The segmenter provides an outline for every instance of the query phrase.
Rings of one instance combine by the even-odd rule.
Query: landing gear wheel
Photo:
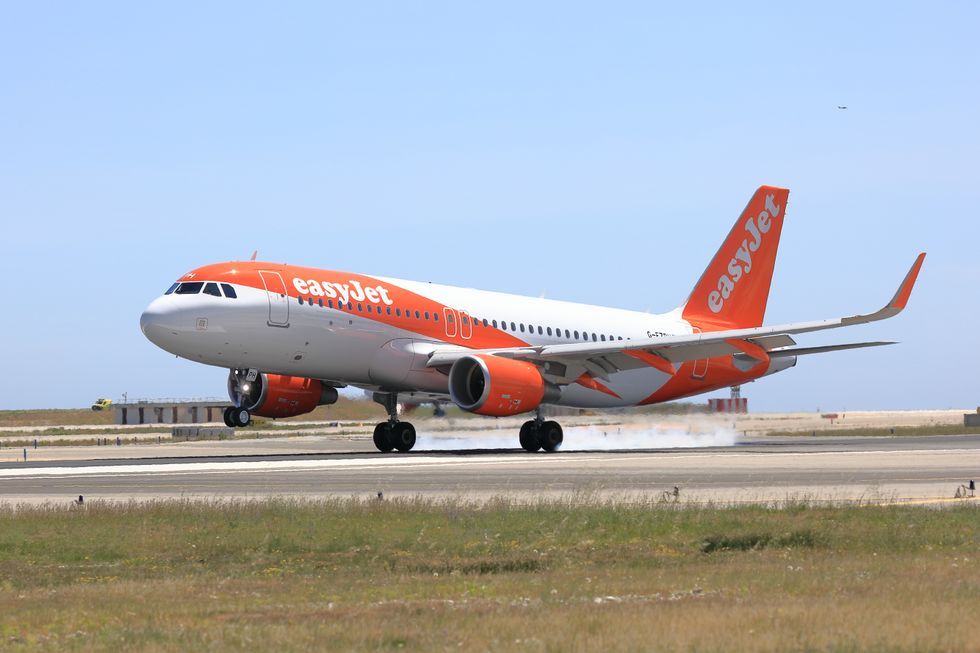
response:
[[[250,425],[251,419],[250,413],[247,409],[238,407],[233,407],[229,412],[230,421],[234,427],[246,427]]]
[[[403,452],[408,452],[413,448],[416,442],[416,432],[414,426],[407,422],[398,422],[392,427],[391,432],[392,436],[391,440],[398,451]]]
[[[542,449],[548,452],[553,452],[559,449],[563,441],[563,431],[560,425],[554,421],[545,421],[540,427],[538,433],[538,441]]]
[[[232,420],[231,412],[235,409],[231,406],[225,408],[223,412],[223,418],[224,422],[227,427],[233,427],[235,426]]]
[[[521,426],[519,439],[521,447],[528,452],[535,452],[542,447],[539,442],[537,423],[533,420],[529,420]]]
[[[382,452],[387,453],[393,450],[395,445],[391,427],[387,421],[376,425],[374,431],[373,440],[377,449]]]

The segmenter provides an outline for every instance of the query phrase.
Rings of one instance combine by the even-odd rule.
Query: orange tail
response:
[[[717,253],[699,280],[683,308],[682,316],[685,320],[705,331],[760,326],[763,322],[789,191],[781,188],[762,186],[755,193]]]

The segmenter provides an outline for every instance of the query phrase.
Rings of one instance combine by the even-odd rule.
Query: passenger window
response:
[[[592,339],[594,342],[597,341],[596,334],[594,333],[591,334]]]
[[[565,329],[565,337],[569,339],[571,338],[570,333],[568,329]]]
[[[302,297],[298,297],[298,302],[301,306],[302,305],[304,300],[303,299]]]
[[[324,304],[323,301],[322,297],[318,299],[319,308],[320,307],[322,308]]]
[[[327,303],[329,308],[334,308],[333,302],[332,299],[328,299],[328,301]]]
[[[204,286],[204,282],[184,282],[179,285],[175,292],[176,294],[185,295],[198,294]]]
[[[512,322],[510,323],[511,331],[517,332],[516,326],[514,322]],[[522,329],[523,331],[523,328]]]
[[[452,313],[448,313],[447,318],[448,322],[452,325],[455,321],[454,316]]]
[[[469,319],[467,316],[463,316],[462,320],[462,324],[465,325],[469,325]]]
[[[397,307],[395,312],[397,317],[401,317],[401,309]]]
[[[313,298],[312,296],[308,298],[308,304],[311,306],[313,306],[314,302]]]
[[[351,311],[353,311],[353,304],[352,302],[348,302],[347,305],[347,309]]]
[[[498,326],[498,322],[495,320],[492,321],[493,328],[497,328]]]
[[[415,312],[415,317],[416,319],[420,319],[420,313],[417,309]]]
[[[386,308],[386,312],[389,317],[392,313],[392,310],[390,306],[389,306],[387,307]]]
[[[525,332],[525,325],[522,323],[520,323],[520,330],[522,333]]]
[[[574,331],[574,337],[576,340],[579,339],[579,333],[576,329],[576,331]]]
[[[605,335],[601,335],[601,341],[605,342],[606,341],[606,337]]]
[[[229,284],[221,284],[221,287],[224,292],[225,297],[235,299],[237,298],[237,294],[233,286]]]
[[[424,314],[425,321],[430,319],[430,315],[428,311],[427,310]]]
[[[438,313],[433,313],[433,319],[436,323],[437,322],[439,321],[439,317]]]
[[[543,335],[543,331],[541,326],[540,325],[537,327],[538,335]],[[549,332],[550,332],[550,327],[548,328]]]
[[[170,287],[164,294],[164,295],[168,295],[173,293],[177,288],[180,284],[179,283],[175,283],[170,286]]]
[[[482,324],[484,327],[488,327],[489,325],[489,323],[487,319],[484,319],[482,320]]]
[[[370,304],[369,303],[366,307],[366,309],[368,313],[372,313],[372,305]]]

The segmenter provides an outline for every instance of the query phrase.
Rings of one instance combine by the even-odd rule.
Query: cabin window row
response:
[[[473,318],[472,323],[476,326],[499,328],[506,331],[543,335],[551,337],[564,338],[570,340],[576,340],[600,342],[625,340],[622,336],[599,334],[592,332],[546,327],[522,323]],[[350,302],[344,303],[330,299],[307,297],[298,297],[298,303],[340,310],[356,311],[370,314],[385,315],[409,319],[413,318],[413,310],[407,309],[403,312],[400,307],[383,306]],[[439,313],[414,310],[414,318],[440,322]],[[470,322],[469,316],[463,315],[460,320],[464,326],[468,326]],[[455,316],[451,313],[446,316],[449,323],[455,323]]]

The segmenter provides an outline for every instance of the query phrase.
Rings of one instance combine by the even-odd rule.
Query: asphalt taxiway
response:
[[[86,499],[223,498],[286,496],[412,496],[479,498],[505,496],[522,500],[580,495],[615,498],[660,497],[673,501],[673,487],[677,487],[680,500],[731,503],[804,499],[819,501],[936,502],[951,500],[959,487],[980,478],[980,436],[832,437],[749,437],[719,446],[682,446],[674,448],[615,449],[616,440],[599,444],[597,448],[533,454],[506,448],[477,448],[488,440],[473,432],[457,438],[431,438],[420,442],[421,450],[405,454],[374,452],[364,439],[286,438],[272,440],[161,444],[113,448],[65,447],[69,452],[60,457],[54,447],[46,453],[49,460],[17,460],[7,457],[0,464],[0,502],[60,501],[83,495]]]

